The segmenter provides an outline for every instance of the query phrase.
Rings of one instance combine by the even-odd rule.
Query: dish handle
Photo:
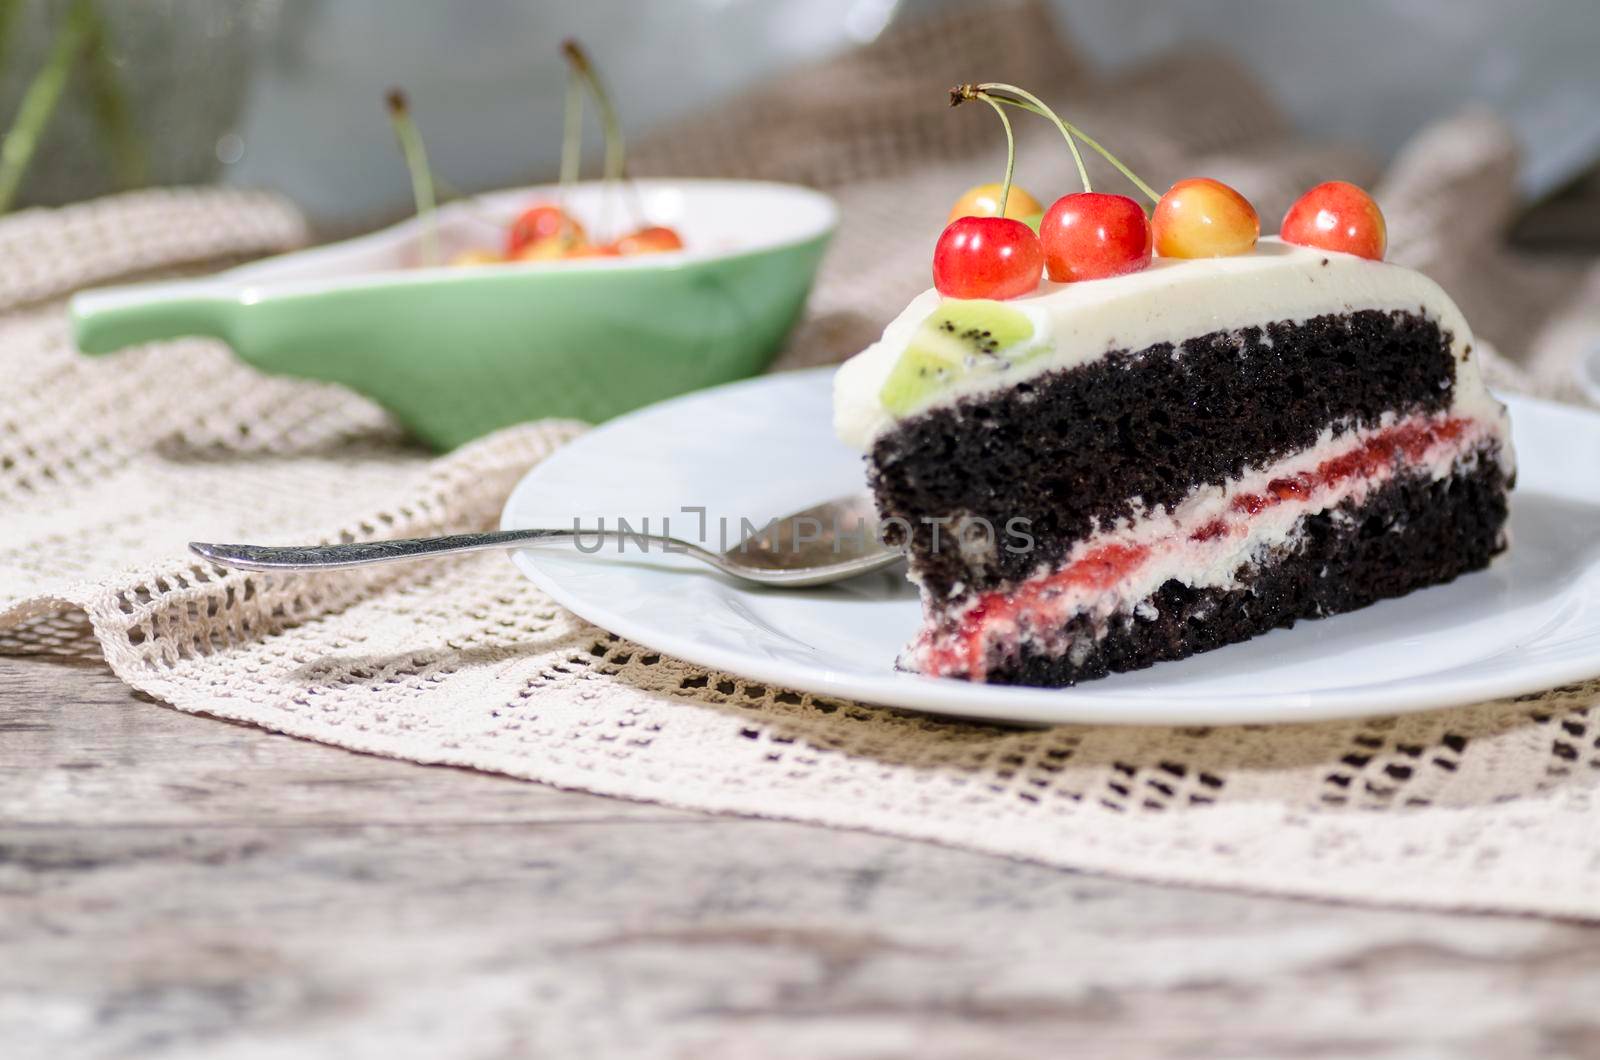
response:
[[[211,281],[179,281],[93,289],[77,293],[70,301],[70,316],[76,345],[83,354],[98,355],[147,342],[193,336],[206,336],[228,340],[240,301],[238,289]]]

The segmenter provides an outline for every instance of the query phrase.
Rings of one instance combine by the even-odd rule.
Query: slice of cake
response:
[[[1241,255],[1187,260],[1158,257],[1140,271],[1087,282],[1050,284],[1008,301],[944,298],[934,289],[917,298],[874,345],[841,367],[836,380],[836,429],[868,457],[870,483],[890,536],[904,542],[923,601],[924,623],[899,665],[921,673],[997,683],[1059,685],[1184,657],[1311,618],[1349,611],[1484,567],[1502,549],[1514,463],[1505,409],[1484,389],[1467,323],[1440,287],[1414,271],[1375,260],[1268,239]]]

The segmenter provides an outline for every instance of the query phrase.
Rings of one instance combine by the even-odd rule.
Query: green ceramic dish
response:
[[[195,335],[220,337],[244,360],[264,371],[340,383],[378,400],[421,439],[444,450],[509,424],[544,417],[570,417],[596,422],[674,395],[756,374],[769,364],[800,314],[838,213],[829,197],[800,187],[751,181],[637,181],[639,210],[649,222],[675,226],[685,239],[684,252],[628,258],[460,267],[419,267],[427,244],[416,220],[361,238],[259,262],[203,280],[84,291],[71,302],[75,338],[82,353],[101,354],[144,342]],[[552,198],[553,187],[500,192],[445,207],[436,216],[441,261],[470,246],[500,246],[506,226],[525,206]],[[587,183],[567,191],[567,206],[594,232],[605,233],[629,220],[626,198],[608,200],[601,185]]]

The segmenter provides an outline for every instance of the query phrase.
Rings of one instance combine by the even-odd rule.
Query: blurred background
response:
[[[769,179],[813,185],[835,196],[844,217],[779,367],[836,362],[872,341],[895,311],[928,284],[928,253],[957,194],[1001,175],[1005,139],[984,107],[949,108],[946,89],[963,79],[1021,83],[1058,106],[1157,186],[1197,174],[1224,180],[1252,199],[1269,234],[1291,201],[1316,182],[1341,178],[1370,188],[1389,218],[1389,260],[1427,272],[1459,302],[1496,358],[1496,383],[1554,394],[1600,393],[1600,1],[1594,0],[1073,0],[662,0],[0,0],[0,210],[76,201],[131,187],[215,183],[276,191],[308,219],[314,238],[335,238],[386,224],[411,211],[411,185],[382,105],[386,88],[404,87],[441,185],[454,194],[542,182],[557,176],[567,72],[558,47],[568,35],[584,41],[617,99],[634,175]],[[1018,123],[1018,183],[1047,202],[1076,187],[1076,173],[1056,131],[1039,121]],[[598,177],[602,142],[591,111],[584,174]],[[1119,176],[1091,156],[1097,186],[1126,189]]]
[[[379,101],[395,83],[407,88],[436,167],[454,187],[469,191],[551,178],[559,151],[564,69],[556,45],[567,34],[582,38],[601,63],[631,134],[719,126],[738,119],[745,88],[847,51],[959,4],[940,0],[468,0],[447,4],[415,0],[100,0],[91,3],[86,57],[74,62],[16,197],[16,204],[59,204],[131,185],[221,181],[278,190],[298,203],[321,233],[339,234],[383,222],[408,209],[410,188]],[[1074,61],[1101,78],[1128,77],[1166,55],[1216,55],[1236,61],[1301,138],[1364,154],[1377,172],[1420,129],[1475,102],[1505,121],[1522,151],[1515,187],[1522,205],[1553,204],[1522,227],[1531,239],[1560,243],[1578,227],[1600,236],[1591,197],[1600,148],[1600,4],[1593,0],[1197,0],[1127,3],[1122,0],[1041,0],[1038,6]],[[14,118],[79,0],[0,0],[0,123]],[[961,78],[1021,78],[995,53],[983,69],[951,69],[933,54],[924,66],[931,106],[939,105],[937,86]],[[865,115],[892,104],[866,78],[851,103]],[[1025,1],[988,9],[984,19],[1002,25]],[[850,96],[850,85],[831,84],[829,95]],[[958,31],[982,34],[983,21]]]

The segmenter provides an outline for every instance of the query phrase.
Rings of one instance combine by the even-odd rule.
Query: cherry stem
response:
[[[435,212],[435,195],[431,171],[420,134],[410,114],[406,96],[402,90],[393,87],[385,97],[391,121],[410,174],[417,215],[423,226],[423,258],[426,265],[439,264],[439,253]]]
[[[147,180],[148,158],[131,114],[129,100],[113,54],[105,21],[90,1],[91,22],[85,43],[84,88],[92,118],[107,142],[112,171],[118,186],[125,189],[142,186]],[[4,56],[4,43],[0,40],[0,56]],[[22,6],[14,3],[7,6],[14,8]]]
[[[996,91],[1017,96],[1017,100],[1007,99],[1003,95],[998,97],[1001,101],[1044,117],[1055,123],[1071,145],[1074,136],[1081,140],[1110,163],[1154,203],[1159,203],[1161,197],[1118,158],[1078,127],[1060,118],[1053,110],[1032,94],[1013,86],[1000,83],[984,83],[972,87],[974,93],[986,93]],[[1079,154],[1074,146],[1075,157]]]
[[[1015,160],[1014,136],[1010,121],[1004,110],[995,100],[986,98],[985,101],[989,103],[1002,122],[1007,137],[1007,160],[1005,174],[999,198],[997,215],[1003,218],[1006,214],[1006,208],[1013,179]]]
[[[601,118],[605,147],[603,176],[607,183],[622,182],[629,202],[629,207],[637,224],[641,212],[635,191],[626,174],[625,142],[620,123],[610,97],[586,51],[577,40],[570,38],[562,42],[561,49],[574,74],[582,80],[595,100]]]
[[[1040,114],[1040,110],[1016,100],[990,93],[989,88],[1000,88],[1021,94],[1036,102],[1039,108],[1049,109],[1034,97],[1020,89],[1001,85],[982,85],[964,84],[950,91],[951,105],[955,106],[970,99],[981,99],[996,107],[1002,103]],[[1056,118],[1056,124],[1064,136],[1075,161],[1084,191],[1092,191],[1090,180],[1080,152],[1066,124]]]
[[[582,129],[581,125],[584,99],[579,75],[574,71],[569,73],[565,95],[564,120],[559,182],[564,188],[576,182],[580,174]]]
[[[485,224],[498,229],[505,227],[499,216],[488,211],[474,198],[441,175],[434,173],[432,177],[436,193],[437,202],[441,204],[453,204]]]
[[[89,0],[77,0],[69,10],[54,38],[47,60],[44,65],[27,85],[12,125],[0,147],[0,212],[7,210],[18,192],[38,146],[41,136],[50,122],[74,66],[92,30],[93,9]]]
[[[614,107],[587,54],[579,42],[568,38],[561,45],[562,51],[574,73],[583,80],[594,98],[600,113],[605,141],[604,179],[609,180],[619,179],[624,171],[625,147]]]

